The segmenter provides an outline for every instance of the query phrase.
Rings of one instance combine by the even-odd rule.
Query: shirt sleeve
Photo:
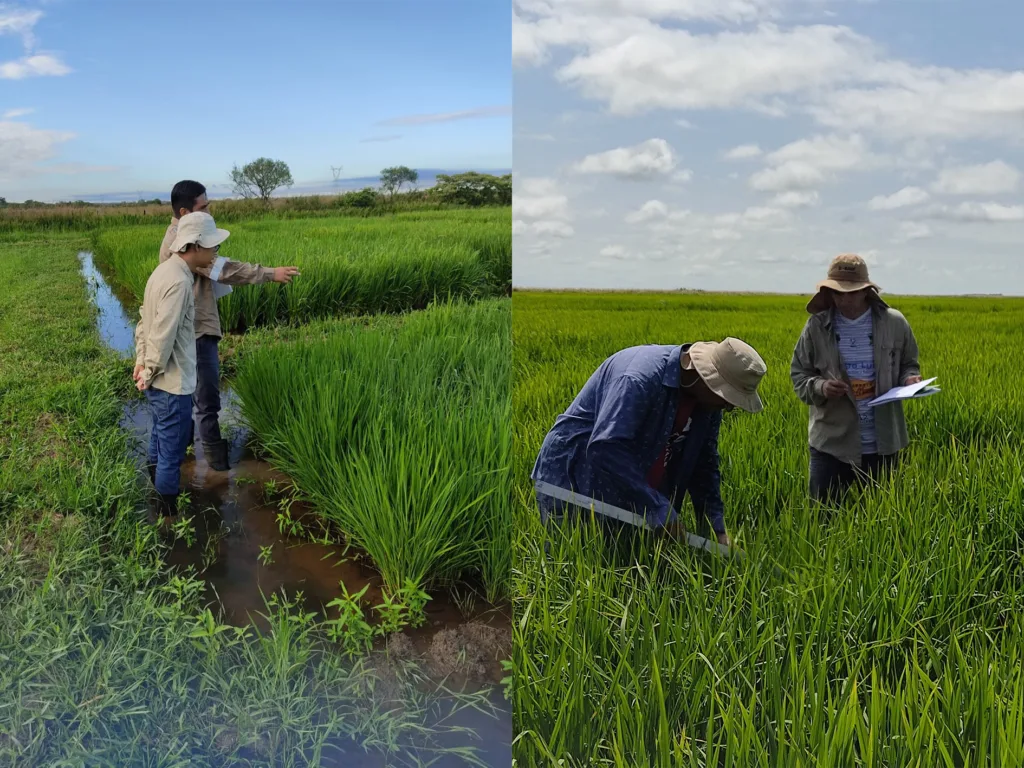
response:
[[[721,412],[714,417],[705,442],[699,455],[691,477],[689,490],[697,518],[705,517],[716,534],[727,532],[724,520],[724,506],[721,496],[721,479],[718,443],[721,421]]]
[[[170,285],[163,295],[159,297],[153,312],[153,318],[145,341],[143,369],[141,376],[144,383],[149,384],[153,378],[165,370],[171,355],[179,324],[181,323],[185,304],[191,287],[180,281]]]
[[[650,411],[650,394],[642,383],[629,376],[620,376],[604,394],[587,449],[588,458],[601,487],[616,489],[639,510],[657,514],[660,519],[668,520],[672,511],[669,499],[648,484],[646,478],[648,467],[639,466],[635,447]]]
[[[143,312],[141,306],[139,310],[140,318],[135,328],[135,337],[136,365],[144,365],[145,355],[144,322],[142,318]]]
[[[230,285],[263,284],[274,280],[274,268],[227,259],[224,263],[217,281],[223,284]],[[197,273],[211,279],[212,266],[198,269]]]
[[[819,375],[814,363],[810,321],[808,321],[795,346],[791,363],[791,380],[798,398],[806,405],[824,406],[827,402],[823,389],[824,385],[824,378]]]
[[[912,376],[920,376],[919,353],[917,342],[909,323],[904,320],[905,326],[904,341],[901,353],[901,363],[899,375],[899,381],[900,385],[905,385],[908,378]]]

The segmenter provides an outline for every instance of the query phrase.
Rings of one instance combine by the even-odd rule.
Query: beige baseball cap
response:
[[[751,413],[757,413],[763,410],[763,404],[757,391],[758,386],[766,373],[766,364],[753,348],[739,339],[729,337],[720,342],[700,342],[692,344],[688,351],[691,363],[709,389],[731,405]]]
[[[229,231],[217,228],[214,219],[208,212],[194,212],[181,217],[178,224],[175,238],[170,249],[172,253],[180,253],[189,245],[195,243],[205,248],[212,248],[224,242],[229,236]]]

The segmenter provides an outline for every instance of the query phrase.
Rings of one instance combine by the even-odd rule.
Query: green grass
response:
[[[135,514],[144,501],[125,432],[117,424],[130,383],[128,366],[102,347],[75,253],[88,244],[73,237],[0,244],[0,262],[4,268],[4,299],[0,304],[0,606],[0,765],[302,766],[388,755],[397,760],[414,744],[428,749],[448,726],[426,728],[428,710],[438,705],[434,695],[418,692],[415,671],[400,672],[394,688],[385,690],[370,658],[347,662],[331,650],[326,630],[295,604],[269,604],[270,629],[262,634],[222,626],[201,604],[202,583],[186,574],[169,575],[155,531]],[[474,703],[467,695],[456,706]]]
[[[516,568],[513,576],[516,758],[519,765],[856,766],[1024,766],[1024,535],[1024,381],[1019,377],[1024,300],[893,298],[918,335],[924,376],[938,376],[942,394],[906,405],[912,443],[899,474],[825,517],[806,503],[807,411],[792,391],[788,375],[791,351],[806,318],[801,297],[543,294],[517,293],[514,298],[514,406]],[[747,562],[723,561],[642,534],[614,546],[586,527],[551,531],[547,556],[528,476],[541,441],[553,422],[605,356],[634,344],[719,340],[729,334],[750,342],[768,363],[763,414],[727,413],[721,437],[723,490],[728,528],[747,554]]]
[[[224,256],[267,266],[296,265],[303,273],[287,286],[275,284],[236,287],[233,293],[219,301],[223,329],[228,331],[287,322],[301,322],[340,315],[400,312],[423,308],[437,298],[476,298],[507,293],[511,284],[511,214],[505,207],[474,210],[401,213],[391,217],[362,219],[347,217],[286,221],[270,218],[230,224],[231,236],[220,251]],[[149,275],[158,262],[158,249],[167,225],[102,229],[93,236],[97,261],[110,272],[116,285],[139,303]]]
[[[261,343],[267,336],[246,340],[233,384],[243,403],[243,414],[274,463],[287,473],[322,516],[334,522],[352,544],[367,552],[392,591],[410,581],[434,588],[468,578],[479,578],[491,600],[506,596],[511,562],[509,500],[511,493],[510,300],[497,299],[473,304],[442,305],[396,320],[324,323],[305,328],[306,338],[278,344]]]

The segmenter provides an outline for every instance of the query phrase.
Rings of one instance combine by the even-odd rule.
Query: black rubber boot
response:
[[[146,466],[148,475],[155,489],[155,478],[157,465],[148,463]]]
[[[226,440],[222,439],[214,443],[203,443],[204,451],[207,464],[213,471],[227,471],[230,469],[229,458],[229,445]]]
[[[177,516],[178,512],[178,505],[177,503],[179,494],[160,494],[157,504],[157,513],[159,518],[172,518]]]

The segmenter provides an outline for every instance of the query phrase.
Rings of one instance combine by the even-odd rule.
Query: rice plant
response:
[[[442,586],[467,578],[480,578],[490,598],[506,595],[511,557],[509,501],[511,494],[510,301],[504,298],[469,304],[440,305],[405,317],[402,322],[366,328],[340,322],[309,339],[249,348],[240,359],[234,386],[242,401],[242,411],[273,463],[288,474],[319,514],[334,522],[350,543],[368,553],[392,593],[408,584]]]
[[[912,443],[895,475],[825,516],[806,503],[807,413],[788,383],[790,353],[807,315],[798,297],[516,294],[514,301],[515,570],[513,578],[516,757],[518,765],[797,766],[1024,766],[1024,535],[1024,384],[1018,375],[1024,300],[893,298],[916,330],[924,376],[938,376],[942,394],[906,405]],[[727,524],[748,558],[745,563],[716,559],[643,533],[610,543],[589,523],[544,532],[535,508],[529,474],[544,434],[605,356],[634,344],[718,340],[729,334],[758,348],[768,365],[762,415],[726,414],[720,444]]]
[[[389,218],[355,219],[347,217],[285,221],[277,219],[253,220],[230,225],[232,234],[220,251],[226,257],[267,266],[296,265],[303,273],[288,285],[237,286],[218,302],[223,328],[229,332],[249,327],[346,315],[404,311],[424,308],[436,299],[461,298],[471,299],[507,293],[511,282],[511,246],[510,213],[503,208],[466,211],[436,211],[399,214]],[[138,305],[148,277],[158,262],[158,250],[166,226],[104,228],[93,235],[96,259],[110,273],[112,281]]]

